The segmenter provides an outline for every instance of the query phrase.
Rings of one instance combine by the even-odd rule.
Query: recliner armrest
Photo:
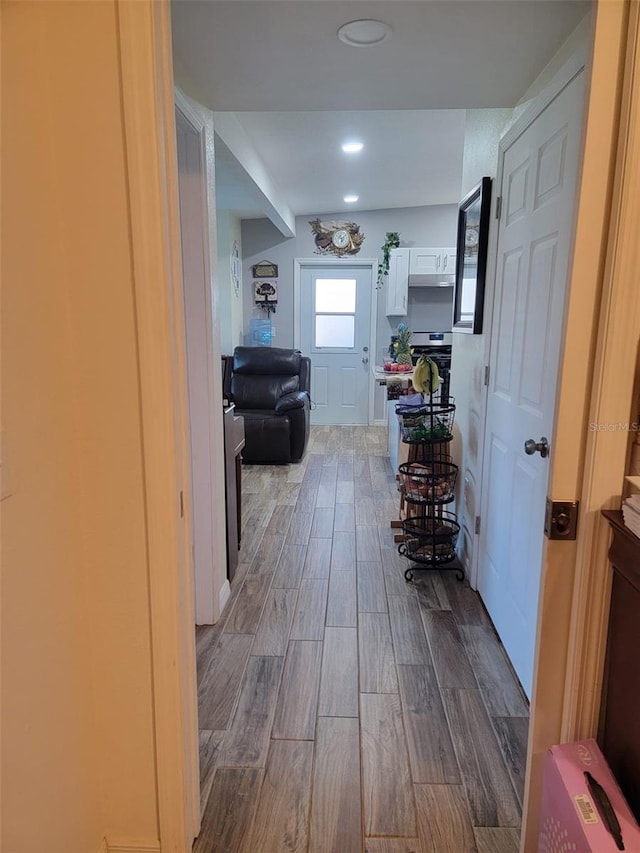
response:
[[[275,407],[276,414],[284,414],[293,410],[304,408],[309,402],[309,397],[307,391],[296,391],[284,395],[277,400]]]

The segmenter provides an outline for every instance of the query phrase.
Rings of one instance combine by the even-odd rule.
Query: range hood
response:
[[[408,277],[408,283],[409,287],[433,287],[452,288],[455,282],[455,275],[450,275],[436,274],[410,273]]]

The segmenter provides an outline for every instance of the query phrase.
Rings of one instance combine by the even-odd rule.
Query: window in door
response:
[[[315,281],[314,304],[314,349],[353,350],[355,343],[356,279],[341,279],[318,278]]]

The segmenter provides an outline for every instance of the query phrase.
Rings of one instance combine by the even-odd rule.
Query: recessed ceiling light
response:
[[[354,203],[358,201],[359,197],[359,196],[354,194],[344,195],[344,202],[347,203]]]
[[[343,152],[351,154],[352,153],[359,153],[363,149],[364,145],[362,142],[356,141],[350,141],[342,144],[342,148]]]
[[[339,39],[346,44],[354,46],[371,46],[379,44],[383,42],[389,38],[391,34],[391,28],[383,22],[371,19],[364,19],[350,22],[340,27],[337,33]]]

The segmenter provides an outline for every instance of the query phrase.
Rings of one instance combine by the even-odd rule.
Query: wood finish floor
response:
[[[405,559],[398,555],[389,522],[398,512],[398,496],[386,452],[386,430],[368,427],[314,427],[306,457],[300,465],[243,467],[243,542],[230,602],[219,624],[197,629],[202,809],[202,829],[193,851],[201,853],[517,853],[529,709],[477,594],[448,572],[418,573],[413,583],[404,582]]]

